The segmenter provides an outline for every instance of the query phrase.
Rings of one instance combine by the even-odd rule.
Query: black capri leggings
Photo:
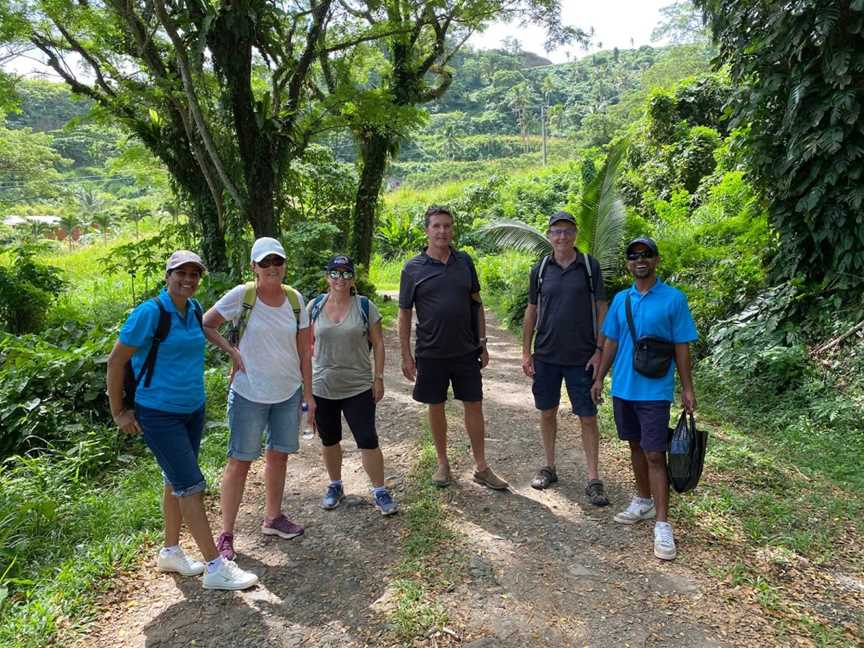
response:
[[[342,438],[342,416],[343,412],[359,449],[375,449],[380,447],[375,424],[375,416],[376,406],[371,389],[362,393],[355,396],[343,399],[329,399],[315,395],[316,409],[315,417],[319,436],[324,446],[330,446],[338,444]]]

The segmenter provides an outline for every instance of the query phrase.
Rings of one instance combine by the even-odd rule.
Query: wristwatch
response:
[[[384,379],[384,375],[382,374],[375,374],[373,379],[380,380],[378,379],[382,380]]]

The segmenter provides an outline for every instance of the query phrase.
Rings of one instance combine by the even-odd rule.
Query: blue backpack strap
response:
[[[360,295],[359,298],[360,309],[364,325],[367,335],[369,331],[369,299],[365,296]]]
[[[323,307],[327,297],[327,293],[323,293],[315,297],[311,303],[310,310],[310,321],[314,323],[317,319]]]

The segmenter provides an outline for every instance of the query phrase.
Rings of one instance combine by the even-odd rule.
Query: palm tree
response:
[[[622,141],[611,148],[601,169],[594,179],[585,187],[578,211],[574,216],[577,222],[579,247],[589,252],[597,259],[604,276],[611,276],[620,263],[620,253],[626,217],[625,208],[615,185],[617,173],[626,149],[626,142]],[[478,233],[488,241],[501,247],[529,253],[539,257],[553,252],[545,233],[522,221],[503,219],[484,226]]]
[[[60,219],[58,223],[65,233],[68,244],[71,252],[74,242],[73,238],[75,229],[80,227],[81,222],[77,214],[73,211],[67,211]]]
[[[103,244],[107,244],[107,237],[109,228],[113,225],[115,216],[110,210],[105,210],[94,213],[90,218],[90,225],[98,227],[103,237]]]

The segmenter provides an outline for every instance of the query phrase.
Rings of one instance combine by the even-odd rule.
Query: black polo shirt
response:
[[[401,274],[399,298],[399,306],[403,309],[416,308],[417,319],[415,356],[428,358],[451,358],[466,355],[479,349],[478,321],[480,305],[470,297],[480,291],[479,279],[470,255],[452,249],[446,264],[427,255],[425,251],[406,262]]]
[[[592,323],[592,313],[589,287],[583,254],[577,251],[577,258],[565,268],[561,267],[552,256],[546,264],[538,305],[538,275],[542,260],[533,267],[530,274],[529,302],[538,306],[538,318],[534,343],[534,357],[546,362],[562,365],[585,365],[594,353],[596,346]],[[589,255],[596,301],[606,301],[607,297],[598,261]]]

